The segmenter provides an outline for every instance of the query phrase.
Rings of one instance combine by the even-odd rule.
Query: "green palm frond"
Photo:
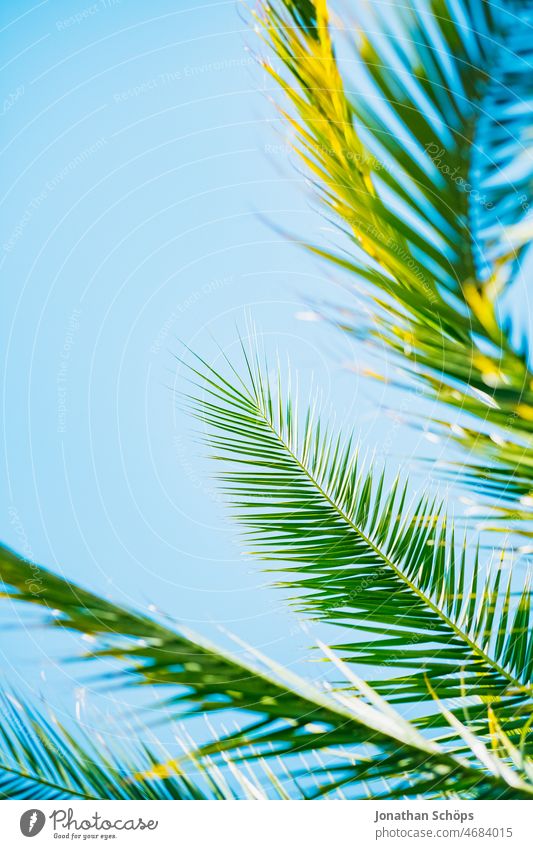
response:
[[[296,138],[295,147],[316,183],[317,194],[348,243],[347,251],[309,244],[313,251],[347,270],[367,286],[374,310],[371,323],[355,312],[351,321],[346,311],[327,313],[344,330],[356,335],[380,351],[387,346],[412,377],[422,382],[430,396],[476,417],[483,428],[500,428],[517,461],[532,449],[533,379],[525,347],[515,343],[512,325],[499,319],[498,297],[511,278],[532,235],[528,217],[533,183],[530,106],[533,96],[530,67],[533,54],[530,37],[532,6],[528,0],[497,8],[487,2],[428,0],[424,3],[362,7],[356,35],[348,29],[349,51],[356,51],[355,93],[336,54],[324,0],[302,4],[282,0],[263,4],[262,24],[265,39],[280,60],[285,71],[269,70],[290,100],[292,112],[283,114]],[[492,451],[482,480],[490,480],[489,495],[508,494],[499,473],[508,466],[497,449]],[[486,441],[459,440],[460,445],[486,459]],[[532,517],[526,500],[523,512]]]
[[[367,132],[378,159],[390,163],[378,176],[426,229],[427,235],[415,241],[412,230],[407,233],[411,252],[416,260],[421,250],[429,257],[428,247],[435,246],[433,276],[444,287],[464,299],[465,285],[490,281],[492,287],[505,285],[518,254],[505,237],[504,226],[517,225],[526,216],[533,183],[529,113],[533,91],[529,72],[533,53],[530,36],[532,3],[519,1],[502,10],[487,2],[450,3],[445,0],[432,0],[425,4],[409,3],[389,8],[376,3],[361,12],[363,31],[358,49],[358,75],[365,75],[371,84],[370,94],[351,97],[355,117]]]
[[[87,733],[78,731],[75,737],[57,722],[55,718],[45,718],[43,714],[22,703],[20,697],[5,693],[0,695],[0,799],[115,799],[130,800],[153,799],[191,799],[225,798],[224,790],[209,776],[204,789],[200,789],[182,770],[165,776],[164,780],[159,780],[156,771],[162,755],[156,756],[147,746],[138,746],[133,754],[111,751],[102,740],[95,743]]]
[[[253,722],[202,746],[188,756],[200,760],[232,753],[236,759],[286,758],[311,752],[333,753],[335,765],[317,763],[306,771],[318,780],[317,796],[349,785],[354,795],[367,795],[369,785],[375,797],[383,794],[383,781],[387,787],[387,797],[458,793],[474,798],[530,798],[533,794],[529,763],[523,760],[518,767],[489,752],[480,739],[472,749],[472,733],[462,729],[465,756],[458,757],[427,739],[368,686],[341,665],[351,687],[351,693],[324,692],[256,653],[256,665],[249,665],[197,638],[192,638],[103,599],[1,548],[0,574],[10,598],[39,605],[53,611],[49,623],[95,636],[100,644],[88,657],[110,656],[129,662],[124,680],[174,687],[177,692],[164,702],[181,716],[237,709]],[[105,780],[91,761],[91,774],[72,777],[60,758],[47,769],[48,749],[57,745],[53,729],[46,728],[44,735],[45,752],[39,752],[40,767],[35,770],[35,737],[29,734],[26,749],[20,753],[18,728],[11,723],[1,731],[1,749],[22,766],[14,785],[4,785],[13,796],[23,793],[38,773],[51,776],[51,783],[59,784],[58,793],[101,794],[149,792],[122,786],[122,779],[114,776],[111,790],[99,784]],[[132,778],[148,784],[155,796],[160,781],[175,780],[175,792],[191,792],[178,773],[184,763],[181,756],[156,764],[152,755],[144,773],[136,769]],[[74,749],[68,763],[80,772],[86,754],[70,740],[66,750]],[[35,582],[38,571],[40,586],[38,594]],[[49,793],[42,780],[42,794]],[[59,751],[66,751],[61,740]],[[94,770],[93,785],[88,783]]]
[[[470,204],[470,218],[478,252],[481,271],[490,274],[490,269],[504,260],[510,261],[507,272],[512,279],[533,235],[529,221],[533,189],[533,141],[531,116],[533,104],[533,86],[531,78],[531,68],[533,61],[533,4],[528,0],[519,0],[498,8],[490,7],[499,22],[500,38],[490,44],[484,65],[488,72],[484,95],[476,124],[470,170],[474,183],[485,193],[486,202]]]
[[[446,434],[451,443],[457,443],[470,451],[475,461],[443,461],[439,464],[441,478],[467,487],[473,495],[469,500],[468,514],[471,521],[476,521],[478,527],[491,532],[508,534],[510,530],[521,537],[526,538],[525,542],[517,546],[519,553],[531,553],[530,539],[533,535],[532,523],[533,513],[533,456],[526,445],[506,438],[495,432],[487,434],[470,427],[454,425],[450,434],[448,422],[434,419],[436,433]],[[475,463],[476,455],[484,455],[482,459]],[[492,501],[487,505],[487,497]]]
[[[487,263],[489,251],[482,248],[482,236],[472,225],[472,207],[496,207],[481,175],[480,159],[488,143],[491,172],[486,183],[508,170],[510,141],[523,153],[529,131],[527,105],[532,93],[529,71],[533,50],[517,37],[517,15],[523,14],[523,32],[528,30],[530,2],[514,3],[514,10],[496,10],[487,2],[449,4],[444,0],[382,8],[377,4],[360,8],[356,35],[350,30],[349,51],[356,50],[355,95],[341,71],[330,32],[327,5],[324,0],[303,4],[283,0],[264,4],[263,32],[291,78],[269,69],[291,101],[295,111],[286,117],[297,138],[295,148],[316,178],[321,197],[357,248],[379,263],[396,281],[397,296],[409,302],[405,290],[418,292],[443,308],[447,302],[438,293],[448,291],[467,303],[487,335],[490,331],[482,309],[478,309],[471,288],[490,278],[491,291],[501,288],[504,257],[497,257],[488,274],[477,267]],[[533,160],[519,169],[524,181],[507,192],[507,207],[514,201],[514,217],[507,211],[507,221],[518,225],[527,208],[526,187],[531,196]],[[494,70],[510,56],[512,81],[521,73],[522,89],[511,92],[506,80],[494,76]],[[507,147],[496,133],[507,133]],[[485,131],[490,140],[478,137]]]
[[[504,582],[499,561],[492,575],[482,579],[478,558],[469,562],[466,545],[455,545],[454,532],[437,504],[424,496],[409,510],[407,506],[407,488],[397,480],[388,486],[384,476],[362,470],[351,437],[344,444],[310,408],[299,412],[297,401],[288,394],[284,400],[280,385],[273,392],[256,358],[251,359],[244,350],[249,382],[243,383],[233,371],[231,383],[203,361],[193,371],[201,380],[205,393],[192,399],[196,416],[209,427],[208,441],[215,459],[231,464],[219,475],[222,491],[232,501],[234,517],[247,527],[246,542],[256,556],[276,563],[291,576],[283,585],[300,590],[298,606],[327,621],[353,628],[358,635],[337,647],[345,657],[387,676],[369,682],[389,700],[419,705],[433,700],[427,686],[428,678],[440,698],[478,697],[480,708],[467,710],[470,720],[486,715],[483,703],[497,701],[496,711],[509,723],[519,728],[532,707],[533,640],[529,580],[522,588],[515,604],[511,577]]]
[[[206,428],[214,459],[223,466],[218,478],[254,557],[273,563],[300,612],[339,627],[337,645],[320,647],[340,681],[305,680],[244,645],[244,655],[231,654],[170,622],[122,607],[0,547],[0,578],[4,599],[44,609],[48,626],[92,636],[86,660],[114,660],[105,682],[149,689],[157,721],[207,717],[207,742],[188,745],[176,739],[168,750],[139,741],[122,749],[94,739],[78,724],[72,731],[10,694],[0,694],[0,797],[7,799],[182,799],[288,798],[284,775],[302,799],[347,791],[351,797],[533,799],[533,641],[530,580],[505,572],[504,557],[492,555],[488,572],[437,502],[426,494],[410,503],[408,485],[364,466],[351,435],[344,439],[325,424],[312,404],[302,411],[292,393],[270,383],[258,359],[244,349],[245,379],[231,366],[227,377],[197,357],[192,412]],[[468,426],[453,428],[452,439],[475,459],[445,469],[492,503],[495,530],[530,522],[533,515],[533,383],[527,343],[517,343],[514,327],[500,318],[500,297],[515,279],[532,234],[528,212],[532,201],[531,86],[533,0],[513,0],[503,8],[482,0],[412,0],[382,7],[360,4],[354,31],[334,32],[325,0],[261,0],[263,38],[281,61],[281,70],[266,66],[290,101],[284,116],[322,204],[345,247],[309,244],[310,250],[353,275],[365,287],[374,312],[371,321],[330,308],[326,316],[375,349],[389,349],[407,377],[422,383],[428,396],[470,415]],[[299,774],[294,764],[308,754],[317,760]],[[444,415],[433,426],[449,433]],[[355,54],[355,76],[346,73]],[[234,731],[224,728],[229,711]],[[482,504],[478,518],[490,521]],[[368,682],[355,673],[369,669]]]

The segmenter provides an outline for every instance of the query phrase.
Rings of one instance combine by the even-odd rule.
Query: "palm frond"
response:
[[[248,376],[247,384],[232,372],[232,383],[203,361],[193,370],[205,392],[192,397],[194,414],[209,427],[208,441],[215,459],[230,465],[219,474],[222,492],[232,500],[234,517],[247,528],[246,541],[254,555],[276,563],[291,576],[283,585],[299,591],[298,606],[326,621],[353,628],[355,636],[337,647],[344,656],[385,676],[369,681],[387,700],[419,705],[433,701],[427,686],[428,678],[441,699],[497,701],[496,711],[509,723],[519,726],[532,707],[533,641],[529,581],[521,588],[518,602],[513,605],[512,577],[503,582],[501,564],[497,561],[493,574],[483,579],[478,556],[470,563],[466,545],[456,545],[454,531],[437,503],[423,496],[408,510],[406,486],[362,469],[351,437],[343,443],[311,408],[299,411],[296,399],[270,387],[257,358],[251,359],[243,347]],[[466,711],[475,722],[485,711]]]
[[[533,89],[530,72],[533,50],[526,34],[531,27],[532,3],[520,1],[505,9],[483,1],[450,3],[445,0],[432,0],[425,4],[409,3],[389,8],[376,3],[363,9],[360,23],[364,28],[358,50],[360,61],[357,75],[365,75],[371,85],[369,94],[351,97],[355,116],[365,129],[377,156],[389,165],[377,176],[416,215],[418,243],[409,231],[409,245],[416,260],[421,249],[429,256],[427,243],[423,246],[419,230],[423,226],[430,247],[435,245],[433,274],[442,286],[468,301],[466,284],[489,282],[498,289],[508,281],[512,265],[520,256],[505,237],[505,226],[517,225],[525,216],[533,182],[529,111]]]
[[[486,202],[470,205],[473,234],[476,239],[481,268],[487,272],[498,263],[510,263],[507,272],[510,278],[518,271],[521,260],[531,241],[532,232],[528,222],[532,202],[533,174],[532,122],[533,88],[531,73],[533,62],[533,4],[528,0],[520,0],[501,7],[491,7],[491,14],[497,16],[500,36],[486,52],[485,68],[489,69],[482,105],[475,129],[471,172],[474,183],[486,193]]]
[[[269,70],[292,104],[292,112],[283,114],[296,139],[295,147],[316,183],[317,193],[339,229],[348,239],[348,251],[309,244],[311,250],[352,273],[367,286],[374,309],[371,324],[356,312],[351,322],[345,310],[331,318],[342,328],[381,350],[387,346],[434,399],[476,416],[482,427],[499,428],[518,459],[532,449],[533,385],[526,343],[515,344],[512,324],[499,321],[498,297],[511,279],[531,235],[527,220],[533,184],[529,108],[533,93],[531,81],[531,3],[526,0],[502,9],[485,2],[433,0],[423,3],[362,7],[356,36],[348,29],[349,50],[356,53],[355,92],[336,55],[325,1],[302,4],[282,1],[263,4],[262,32],[286,71]],[[490,495],[498,495],[505,461],[496,449],[482,479],[491,481]],[[484,440],[473,447],[485,461]],[[509,230],[525,234],[523,239],[508,236]],[[472,442],[457,440],[470,451]]]
[[[497,256],[488,272],[478,267],[487,264],[490,251],[482,246],[482,236],[472,224],[472,209],[492,210],[496,205],[487,186],[509,171],[510,142],[523,153],[529,137],[528,103],[532,94],[529,70],[533,51],[517,33],[517,19],[528,31],[531,2],[516,3],[511,10],[495,9],[487,2],[450,4],[444,0],[383,7],[366,5],[357,12],[356,29],[349,29],[349,52],[356,51],[355,93],[351,89],[336,57],[325,1],[302,4],[282,0],[264,3],[262,24],[265,37],[294,82],[267,66],[290,100],[296,114],[285,115],[297,139],[295,148],[317,180],[322,199],[343,226],[354,245],[379,263],[396,281],[397,297],[404,298],[406,288],[433,297],[444,310],[439,291],[450,292],[468,304],[475,317],[478,311],[470,300],[470,288],[490,278],[491,290],[500,289],[503,257]],[[519,170],[523,181],[507,193],[507,223],[518,224],[526,212],[533,174],[533,156]],[[483,181],[481,157],[488,158],[490,173]],[[518,91],[510,87],[504,71],[521,84]],[[501,79],[494,71],[507,60],[511,68],[503,68]],[[496,229],[497,216],[491,227],[485,224],[482,232]],[[506,134],[507,146],[498,133]]]
[[[0,799],[113,799],[130,800],[153,799],[191,799],[225,798],[223,791],[210,776],[201,790],[182,770],[170,773],[161,781],[155,774],[161,758],[145,746],[137,746],[133,753],[111,751],[103,739],[95,742],[87,733],[78,730],[75,736],[60,725],[54,717],[48,718],[22,702],[20,697],[4,692],[0,696]]]
[[[49,608],[54,613],[48,621],[56,627],[66,627],[93,635],[103,643],[89,657],[111,656],[131,662],[126,672],[141,682],[175,687],[177,692],[166,702],[183,716],[237,709],[253,719],[250,724],[198,748],[193,757],[203,759],[233,753],[238,759],[285,758],[308,752],[336,751],[336,766],[310,766],[307,772],[319,779],[318,795],[349,786],[355,795],[368,795],[368,788],[387,781],[387,797],[414,796],[427,792],[438,794],[461,793],[473,798],[531,798],[533,786],[524,768],[515,769],[493,755],[478,740],[478,755],[467,745],[468,757],[457,757],[428,740],[369,687],[349,673],[351,694],[324,692],[256,653],[256,665],[249,665],[197,638],[193,639],[137,613],[129,611],[20,558],[9,549],[1,549],[0,572],[9,597]],[[92,777],[78,774],[72,787],[68,764],[81,771],[84,753],[77,747],[66,766],[54,759],[48,771],[49,748],[56,746],[52,728],[44,732],[45,753],[39,752],[40,769],[59,785],[58,793],[100,793],[99,798],[116,798],[112,793],[126,792],[121,783],[117,789],[99,785],[104,780],[96,768],[92,785],[82,783]],[[22,766],[14,785],[5,784],[7,792],[19,798],[36,777],[33,749],[36,740],[30,734],[21,753],[19,735],[12,729],[0,731],[4,750]],[[175,775],[183,762],[179,758],[159,764],[151,763],[144,772],[136,771],[134,777],[153,788]],[[175,778],[177,792],[187,792],[180,777]],[[44,794],[51,792],[37,774],[37,783]],[[36,594],[36,569],[39,573],[40,591]],[[479,760],[479,751],[483,752],[484,763]],[[372,791],[376,798],[383,790]],[[132,793],[144,791],[130,788]]]

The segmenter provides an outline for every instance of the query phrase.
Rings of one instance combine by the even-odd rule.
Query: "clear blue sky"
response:
[[[219,624],[273,656],[299,668],[312,642],[256,565],[242,557],[237,533],[216,496],[190,419],[178,408],[175,391],[186,388],[175,359],[180,339],[209,358],[218,356],[212,336],[231,357],[247,308],[265,337],[267,348],[288,355],[308,386],[313,375],[340,422],[352,421],[369,447],[395,456],[419,438],[380,414],[375,404],[382,396],[340,365],[359,356],[341,336],[323,326],[297,320],[306,299],[342,297],[330,271],[275,233],[265,219],[272,219],[298,233],[317,236],[324,223],[312,209],[304,180],[291,165],[264,75],[247,48],[259,49],[259,41],[243,19],[245,9],[234,2],[111,0],[28,3],[20,0],[2,6],[3,170],[0,251],[3,278],[0,329],[3,416],[0,527],[2,539],[22,553],[118,601],[144,608],[152,604],[212,638]],[[3,602],[3,619],[21,619],[17,630],[0,637],[6,678],[15,686],[41,692],[57,709],[71,711],[86,668],[57,666],[56,660],[68,654],[62,640],[27,625],[36,618]],[[89,686],[85,699],[96,699]]]

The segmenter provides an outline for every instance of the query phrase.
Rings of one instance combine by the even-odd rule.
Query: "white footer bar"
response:
[[[502,849],[533,849],[533,804],[525,802],[438,802],[302,801],[198,802],[91,802],[5,801],[0,807],[1,844],[6,847],[84,846],[151,847],[183,846],[187,849],[340,849],[402,849],[427,849],[494,847]]]

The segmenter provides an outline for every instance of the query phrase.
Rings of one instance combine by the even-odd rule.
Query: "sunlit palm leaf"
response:
[[[92,742],[87,734],[78,729],[75,737],[52,718],[48,719],[10,694],[0,696],[0,799],[115,799],[130,800],[153,799],[192,799],[223,798],[223,792],[211,781],[205,782],[205,789],[201,789],[182,772],[175,771],[163,780],[145,777],[159,762],[147,747],[137,746],[134,755],[110,750],[103,741]]]
[[[280,2],[264,3],[263,32],[286,70],[270,70],[292,103],[293,111],[285,117],[296,138],[295,147],[315,180],[319,196],[350,241],[345,253],[319,245],[310,248],[348,270],[368,286],[374,314],[369,324],[357,313],[351,322],[345,310],[336,320],[344,331],[355,333],[381,352],[387,346],[436,399],[476,416],[482,425],[502,428],[517,460],[532,449],[533,379],[522,345],[516,345],[510,325],[499,322],[497,297],[507,282],[530,235],[527,224],[533,181],[530,108],[533,92],[531,71],[530,2],[518,2],[505,9],[483,2],[434,2],[357,6],[358,31],[346,37],[358,58],[351,80],[347,81],[334,51],[325,2]],[[496,449],[486,465],[483,480],[491,479],[490,496],[505,492],[499,470],[507,464]],[[485,458],[485,442],[458,441]],[[525,232],[524,239],[508,237],[503,225]],[[526,504],[521,506],[529,519],[533,515]]]
[[[231,383],[202,360],[193,371],[201,380],[205,393],[192,399],[197,417],[209,427],[209,442],[215,458],[231,464],[219,476],[222,489],[234,505],[234,516],[248,528],[245,540],[259,558],[280,562],[280,568],[292,575],[284,585],[301,590],[299,606],[325,620],[355,629],[355,637],[337,647],[349,658],[372,669],[370,682],[390,700],[420,706],[433,700],[427,686],[428,678],[441,698],[494,700],[506,721],[519,727],[532,708],[533,636],[530,629],[530,588],[527,582],[514,604],[510,577],[503,585],[500,563],[496,561],[494,575],[483,580],[478,560],[469,562],[465,546],[456,546],[453,532],[436,504],[423,497],[411,508],[406,508],[406,487],[361,469],[351,439],[344,442],[327,428],[311,408],[299,411],[296,399],[271,388],[258,363],[245,353],[249,382],[244,383],[233,373]],[[485,715],[485,709],[467,711],[472,719]]]
[[[467,744],[468,758],[458,758],[426,739],[367,686],[350,675],[349,683],[359,695],[327,694],[260,656],[253,667],[198,639],[193,640],[142,615],[120,607],[19,558],[12,552],[1,548],[0,573],[10,597],[49,608],[54,613],[51,622],[57,627],[66,627],[96,636],[105,645],[91,653],[92,658],[106,655],[129,661],[128,671],[137,681],[176,688],[176,694],[165,702],[182,716],[192,713],[212,713],[236,709],[253,718],[251,724],[199,748],[197,756],[202,758],[227,752],[253,760],[335,749],[338,763],[333,769],[340,777],[332,783],[329,766],[310,767],[308,773],[322,779],[319,795],[349,784],[355,795],[367,795],[368,788],[380,784],[374,795],[382,795],[383,781],[388,782],[386,796],[417,796],[421,793],[461,793],[476,798],[530,798],[533,794],[527,763],[515,770],[490,754],[478,740],[485,762]],[[151,764],[136,778],[152,786],[156,776],[173,777],[182,763],[180,758],[159,765]],[[11,731],[3,734],[4,746],[9,753]],[[35,593],[36,569],[39,573],[40,591]],[[52,764],[53,776],[61,765]],[[19,779],[32,781],[32,773]],[[32,756],[23,752],[18,761]],[[94,781],[101,781],[97,770]],[[14,792],[23,792],[19,784]]]

